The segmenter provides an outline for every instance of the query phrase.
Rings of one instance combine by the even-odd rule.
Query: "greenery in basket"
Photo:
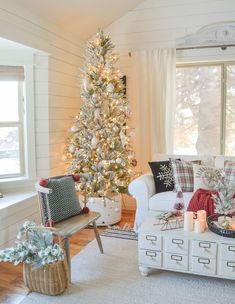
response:
[[[224,172],[222,172],[221,177],[221,178],[217,183],[215,187],[217,194],[212,194],[212,199],[214,200],[215,206],[215,212],[221,215],[216,222],[214,220],[214,224],[220,228],[225,229],[229,229],[231,222],[231,218],[226,215],[232,214],[235,210],[235,201],[234,197],[235,191],[235,184],[230,182],[226,181]]]
[[[45,265],[54,263],[58,261],[64,260],[64,253],[62,248],[56,243],[54,243],[53,232],[49,230],[43,229],[36,229],[36,224],[30,221],[26,221],[21,227],[17,236],[18,240],[15,247],[5,249],[0,251],[0,262],[10,262],[16,265],[22,262],[29,264],[32,264],[34,268],[37,268]]]

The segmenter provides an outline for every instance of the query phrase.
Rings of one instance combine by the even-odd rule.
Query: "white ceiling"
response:
[[[79,36],[84,39],[87,39],[95,33],[99,28],[103,28],[119,18],[142,2],[144,0],[10,0],[25,8],[32,13],[41,17],[67,31]]]

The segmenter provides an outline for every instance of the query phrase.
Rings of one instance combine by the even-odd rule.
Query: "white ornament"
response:
[[[121,164],[122,163],[122,159],[121,158],[117,158],[116,161],[116,163]]]
[[[76,126],[72,126],[71,129],[72,132],[74,132],[78,131],[78,128]]]
[[[67,158],[64,154],[62,157],[62,161],[67,161]]]
[[[84,80],[83,78],[83,87],[86,91],[88,87],[88,81],[86,77]]]
[[[119,212],[119,208],[117,207],[113,210],[117,213]]]
[[[107,88],[106,88],[109,93],[112,93],[114,90],[114,85],[111,83],[110,82],[107,86]]]
[[[126,144],[126,137],[124,133],[123,132],[123,131],[120,132],[120,137],[123,148]]]
[[[95,109],[94,114],[95,119],[99,119],[100,117],[100,109]]]
[[[91,141],[92,148],[96,148],[97,144],[97,138],[94,136]]]
[[[75,146],[71,144],[71,146],[70,144],[68,149],[70,153],[74,153],[75,149]]]

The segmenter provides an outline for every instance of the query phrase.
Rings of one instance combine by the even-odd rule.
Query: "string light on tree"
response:
[[[82,175],[80,181],[78,190],[90,196],[108,196],[113,193],[124,192],[135,175],[133,168],[136,164],[129,137],[129,129],[127,125],[127,121],[130,115],[129,104],[124,93],[124,86],[121,78],[123,75],[121,71],[114,66],[118,59],[118,54],[113,52],[114,46],[109,37],[104,34],[103,31],[99,31],[93,40],[89,41],[86,49],[85,60],[85,64],[83,70],[81,92],[81,97],[83,101],[79,114],[75,118],[70,133],[64,155],[68,165],[68,174],[75,174],[77,173]]]

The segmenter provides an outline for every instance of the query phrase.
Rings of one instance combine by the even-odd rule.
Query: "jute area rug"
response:
[[[142,277],[138,270],[138,263],[137,250],[138,242],[134,240],[106,237],[102,237],[104,252],[103,256],[99,252],[96,241],[92,241],[86,248],[72,259],[72,283],[69,288],[63,295],[54,297],[33,293],[29,294],[20,304],[24,304],[103,304],[189,304],[235,304],[235,283],[231,281],[197,276],[164,271],[156,271],[152,273],[147,277]]]

